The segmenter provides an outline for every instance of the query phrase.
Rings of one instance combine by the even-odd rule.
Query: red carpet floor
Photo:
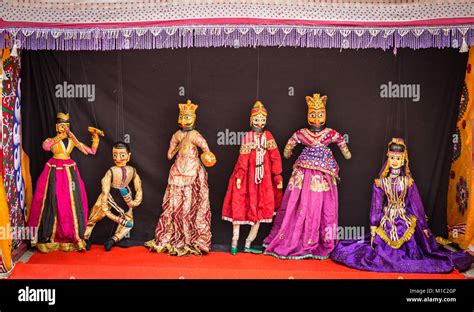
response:
[[[316,279],[465,279],[463,275],[457,272],[446,274],[411,274],[366,272],[348,268],[328,260],[321,261],[311,260],[280,260],[270,256],[247,254],[243,253],[233,256],[225,252],[214,252],[204,256],[174,257],[163,254],[150,253],[145,247],[115,248],[110,252],[105,252],[102,246],[93,246],[92,250],[85,252],[54,252],[47,254],[35,253],[27,263],[17,263],[9,279],[180,279]]]

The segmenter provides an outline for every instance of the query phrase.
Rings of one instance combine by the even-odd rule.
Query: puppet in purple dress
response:
[[[471,266],[472,260],[470,256],[463,252],[450,252],[438,243],[427,225],[425,211],[418,190],[410,172],[407,149],[403,139],[395,138],[388,145],[388,159],[374,184],[372,202],[370,213],[370,226],[371,234],[363,241],[340,241],[331,255],[332,259],[353,268],[370,271],[387,272],[418,273],[444,273],[451,272],[456,266],[460,271],[467,270]]]
[[[285,146],[284,153],[284,158],[290,158],[294,147],[298,144],[303,144],[305,147],[293,166],[293,171],[269,236],[264,241],[265,253],[282,259],[326,259],[334,248],[336,239],[338,214],[338,195],[336,181],[338,177],[339,167],[328,145],[335,142],[346,159],[351,159],[351,154],[342,135],[333,129],[325,127],[326,117],[326,105],[327,97],[315,94],[306,98],[308,109],[308,120],[309,128],[303,128],[294,133]]]

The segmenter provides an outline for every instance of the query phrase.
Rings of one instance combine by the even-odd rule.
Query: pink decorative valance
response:
[[[105,0],[0,0],[0,32],[6,35],[0,46],[16,44],[23,49],[81,50],[152,49],[190,47],[233,47],[286,46],[341,49],[380,48],[384,49],[406,47],[414,48],[445,47],[462,48],[466,50],[468,46],[474,44],[474,4],[473,0],[317,0]]]

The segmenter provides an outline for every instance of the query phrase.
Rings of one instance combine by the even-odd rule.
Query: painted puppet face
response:
[[[124,167],[129,162],[131,155],[125,148],[113,148],[112,151],[113,160],[116,166],[120,167]]]
[[[178,118],[178,122],[179,126],[183,129],[188,128],[190,128],[194,127],[196,116],[195,114],[186,114],[188,113],[182,114],[180,113]]]
[[[250,122],[251,120],[251,125],[253,128],[262,129],[265,127],[266,123],[266,116],[263,114],[258,114],[251,116]]]
[[[317,110],[313,109],[309,109],[307,118],[308,120],[308,124],[311,126],[320,127],[324,125],[326,121],[326,110],[324,109],[319,109]]]
[[[391,169],[398,169],[402,167],[404,165],[405,161],[405,157],[404,153],[389,152],[388,155],[388,163]]]
[[[57,123],[56,126],[56,130],[58,133],[62,133],[64,132],[68,129],[69,129],[70,124],[68,123]]]

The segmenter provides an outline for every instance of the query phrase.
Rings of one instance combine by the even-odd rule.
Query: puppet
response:
[[[197,105],[188,100],[186,104],[179,104],[179,112],[178,123],[181,129],[172,136],[167,155],[170,161],[176,156],[175,161],[170,170],[162,206],[162,212],[155,231],[155,239],[144,244],[152,251],[165,252],[171,255],[183,256],[188,255],[199,255],[210,252],[211,236],[210,222],[211,218],[207,173],[204,167],[212,167],[216,162],[216,158],[210,150],[206,141],[202,135],[194,129],[196,118]],[[202,150],[200,158],[198,148]]]
[[[128,235],[134,225],[133,210],[141,204],[143,196],[141,181],[139,175],[134,167],[127,165],[131,157],[131,153],[128,144],[121,142],[117,142],[113,144],[112,155],[115,165],[108,170],[101,181],[102,191],[92,209],[84,236],[86,241],[86,249],[89,250],[91,246],[90,236],[96,224],[106,216],[118,225],[113,236],[104,245],[106,251],[110,251],[112,247]],[[134,189],[135,191],[135,198],[132,197],[132,191],[129,185],[133,182]]]
[[[88,212],[88,207],[86,191],[76,163],[69,156],[75,147],[87,156],[96,154],[99,143],[99,137],[104,135],[103,131],[93,127],[87,128],[92,136],[92,143],[90,147],[79,141],[70,129],[70,121],[69,114],[58,113],[56,123],[56,136],[45,140],[42,145],[43,150],[53,152],[53,157],[46,163],[45,167],[38,180],[32,202],[28,226],[38,228],[36,239],[32,239],[32,244],[41,252],[46,252],[58,250],[67,251],[76,251],[85,249],[84,233],[87,222]]]
[[[326,107],[327,97],[315,94],[306,97],[308,112],[307,118],[309,127],[296,131],[288,141],[284,150],[284,158],[290,158],[293,150],[298,143],[305,146],[293,167],[293,171],[269,236],[264,241],[265,253],[283,259],[326,259],[334,248],[337,234],[338,212],[338,199],[337,184],[339,167],[328,145],[335,142],[345,158],[350,160],[351,154],[342,135],[333,129],[326,127]]]
[[[282,167],[280,154],[275,140],[269,131],[264,130],[267,119],[267,111],[261,102],[257,101],[251,110],[250,119],[251,131],[246,132],[241,145],[238,159],[230,179],[222,210],[222,219],[232,222],[233,226],[233,233],[230,253],[234,255],[237,253],[237,247],[240,229],[240,225],[245,224],[252,225],[245,243],[244,252],[259,254],[263,252],[251,246],[257,235],[261,223],[271,223],[275,212],[281,203],[282,185]]]
[[[333,260],[354,268],[369,271],[415,273],[445,273],[450,272],[456,267],[461,271],[469,269],[473,259],[465,252],[451,252],[440,245],[428,227],[427,220],[419,192],[410,172],[407,147],[403,139],[395,138],[388,143],[387,160],[373,186],[372,201],[370,213],[370,234],[362,241],[340,241],[331,256]]]

